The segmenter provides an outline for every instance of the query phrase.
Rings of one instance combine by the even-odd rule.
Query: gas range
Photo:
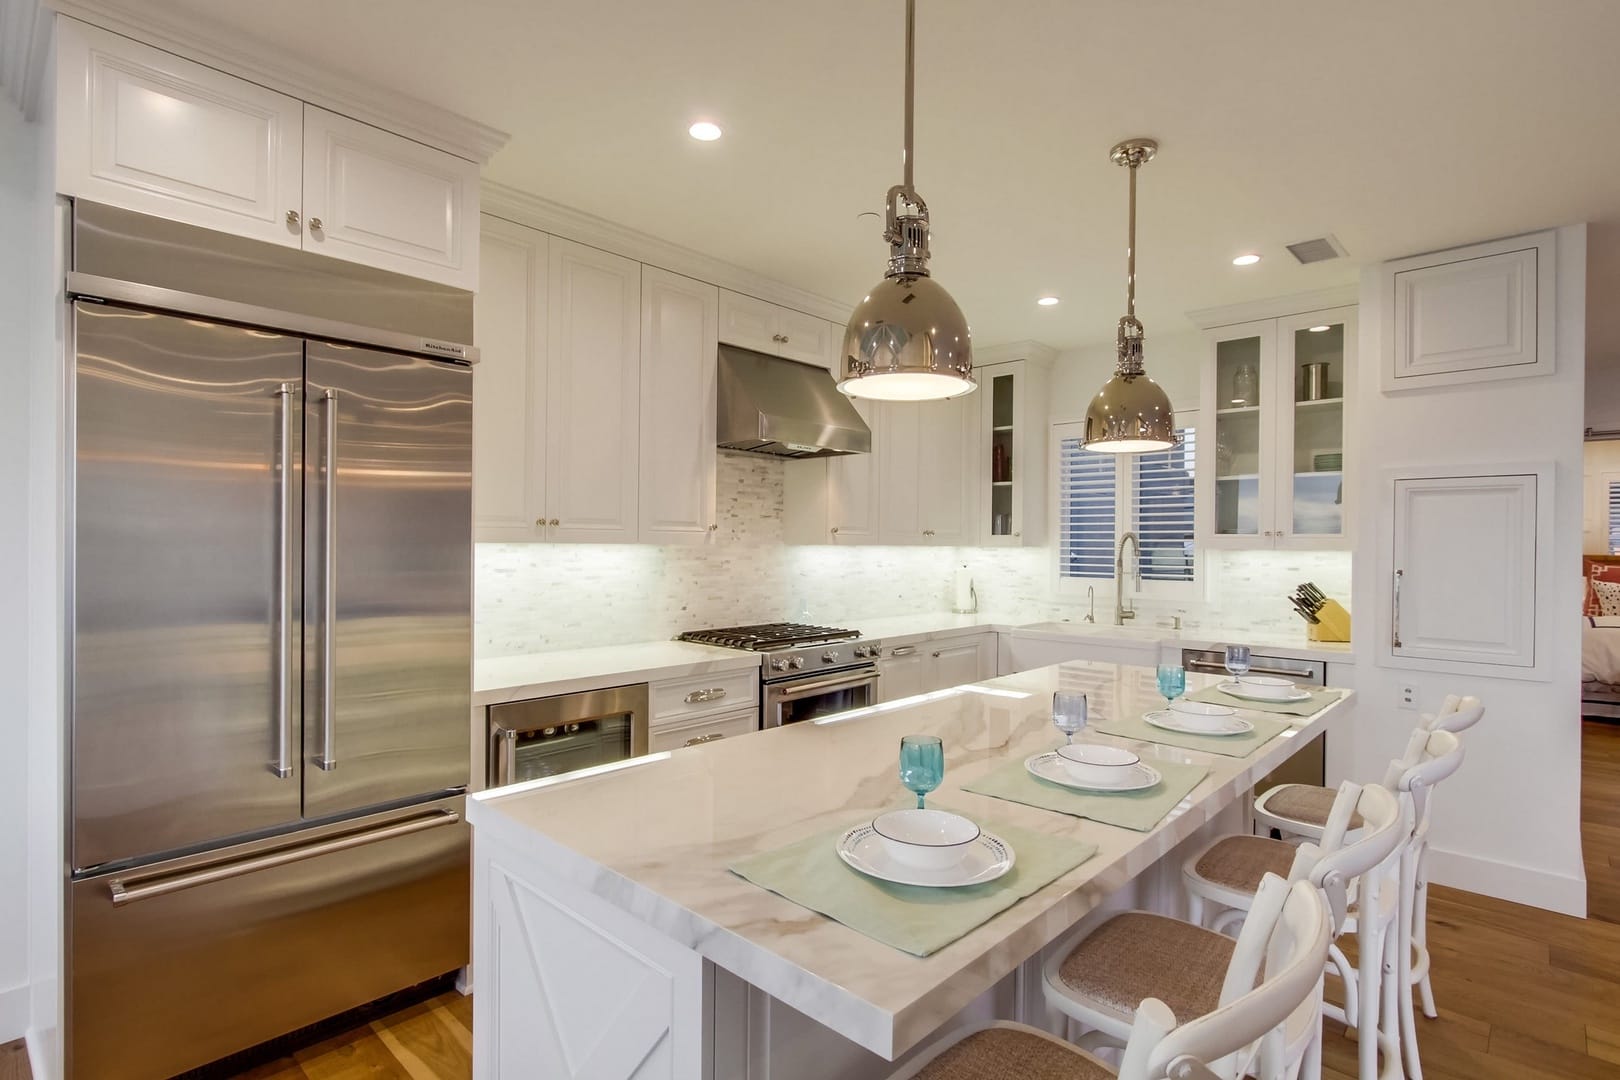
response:
[[[873,704],[878,677],[877,660],[882,654],[882,642],[861,640],[858,631],[791,623],[775,623],[681,633],[677,640],[765,653],[761,667],[761,721],[764,728],[799,722]]]
[[[794,623],[773,623],[681,633],[677,640],[766,653],[761,673],[766,682],[812,675],[818,672],[832,672],[874,661],[881,656],[881,642],[860,640],[859,631]]]

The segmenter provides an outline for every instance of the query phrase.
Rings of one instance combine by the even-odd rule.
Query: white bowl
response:
[[[1236,710],[1228,706],[1182,699],[1178,699],[1170,704],[1169,708],[1179,722],[1187,728],[1205,730],[1225,730],[1225,719],[1235,715]]]
[[[1270,698],[1283,699],[1291,697],[1296,694],[1298,688],[1293,681],[1285,678],[1266,676],[1247,676],[1239,680],[1234,680],[1245,692],[1256,698]]]
[[[960,863],[981,834],[979,826],[963,816],[943,811],[922,809],[905,809],[885,813],[872,821],[872,829],[883,841],[886,850],[896,862],[915,869],[940,870],[952,868]]]
[[[1057,752],[1070,776],[1079,782],[1108,784],[1122,782],[1132,768],[1141,761],[1138,755],[1126,749],[1112,746],[1092,744],[1069,744],[1057,748]]]

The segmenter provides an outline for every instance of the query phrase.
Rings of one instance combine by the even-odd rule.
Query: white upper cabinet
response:
[[[873,402],[861,399],[850,399],[857,411],[872,430],[874,453],[840,455],[827,460],[827,534],[815,540],[859,544],[873,544],[878,541],[880,505],[877,447],[882,437],[880,410]]]
[[[474,366],[474,514],[476,538],[481,541],[543,540],[547,535],[546,448],[541,418],[547,414],[546,316],[548,299],[549,238],[545,234],[494,218],[484,218],[480,249],[481,285],[475,300],[475,343],[480,349],[480,363]]]
[[[1020,359],[976,367],[979,389],[966,400],[977,413],[977,428],[971,440],[975,460],[968,480],[977,486],[969,507],[976,523],[967,541],[987,546],[1044,545],[1046,532],[1049,362],[1045,359]]]
[[[1528,466],[1496,470],[1405,470],[1390,473],[1386,491],[1393,504],[1393,532],[1383,552],[1388,584],[1385,613],[1391,634],[1379,647],[1379,661],[1387,666],[1424,668],[1505,677],[1546,678],[1547,659],[1537,648],[1537,594],[1550,587],[1548,560],[1537,553],[1551,549],[1551,513],[1537,514],[1553,504],[1551,466]]]
[[[879,491],[879,542],[886,544],[918,544],[923,542],[922,508],[919,483],[922,426],[925,403],[879,401],[876,406],[880,420],[880,434],[873,444]]]
[[[1204,368],[1197,436],[1196,507],[1198,539],[1206,546],[1224,548],[1332,549],[1348,546],[1347,457],[1346,389],[1352,382],[1356,340],[1356,309],[1347,307],[1221,327],[1210,332],[1211,355]]]
[[[920,499],[922,537],[924,543],[954,545],[973,543],[976,538],[976,517],[972,505],[977,479],[975,456],[972,452],[980,414],[975,394],[942,401],[921,403],[917,489]]]
[[[641,265],[634,261],[552,236],[549,243],[548,372],[546,423],[547,495],[556,524],[550,528],[551,539],[569,542],[635,542],[638,538],[638,472],[640,465],[640,404]]]
[[[1549,374],[1555,369],[1554,340],[1556,233],[1546,232],[1414,257],[1385,264],[1381,283],[1383,311],[1394,313],[1385,322],[1381,389],[1388,392],[1477,381]]]
[[[718,291],[716,287],[649,266],[643,266],[641,294],[639,535],[643,543],[686,544],[706,542],[716,531],[716,444]]]
[[[313,106],[304,106],[303,199],[307,249],[359,263],[472,289],[477,286],[478,168],[474,163]]]
[[[734,292],[721,290],[719,294],[719,341],[756,351],[826,367],[836,348],[831,342],[831,324],[822,319]]]
[[[66,17],[58,19],[58,185],[65,194],[290,247],[300,247],[302,231],[297,222],[302,206],[302,102]]]
[[[65,17],[58,19],[57,184],[61,193],[250,238],[324,253],[345,260],[472,290],[478,282],[478,165],[112,33]]]

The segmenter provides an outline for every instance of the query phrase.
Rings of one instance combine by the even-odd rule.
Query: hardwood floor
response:
[[[1611,1080],[1620,1079],[1620,725],[1590,722],[1584,723],[1582,817],[1591,917],[1580,920],[1437,886],[1431,892],[1430,941],[1440,1019],[1419,1021],[1423,1072],[1432,1080]],[[471,1076],[472,1007],[469,999],[450,991],[238,1075],[244,1080],[461,1080]],[[1326,1080],[1355,1080],[1357,1044],[1331,1023],[1326,1048]],[[19,1043],[0,1046],[0,1080],[28,1080],[28,1063]]]

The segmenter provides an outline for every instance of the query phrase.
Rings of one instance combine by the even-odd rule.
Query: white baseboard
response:
[[[5,1043],[25,1037],[30,1021],[31,986],[25,983],[21,985],[0,989],[0,1043]]]
[[[1582,918],[1587,915],[1587,888],[1584,876],[1572,876],[1431,848],[1429,855],[1429,878],[1434,883]]]

